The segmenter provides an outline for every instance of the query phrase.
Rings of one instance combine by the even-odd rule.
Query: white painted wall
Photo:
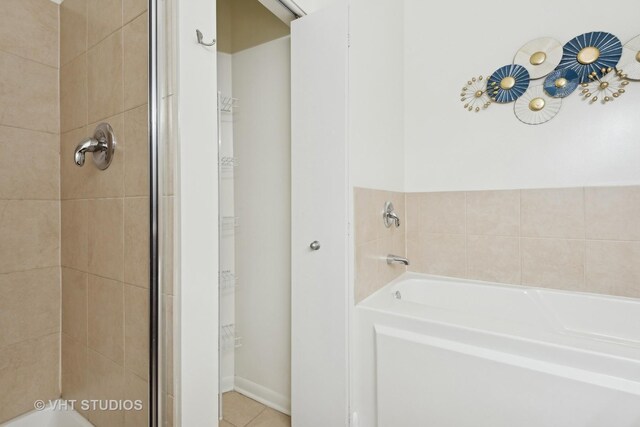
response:
[[[404,166],[404,82],[403,27],[404,23],[403,4],[399,1],[371,0],[350,0],[349,94],[349,132],[351,185],[358,187],[367,187],[401,192],[404,188],[405,173]]]
[[[234,169],[230,167],[221,167],[219,191],[220,217],[232,218],[235,216],[234,189]],[[220,358],[221,392],[233,390],[235,370],[234,364],[235,358],[235,344],[232,339],[227,339],[222,346]],[[228,272],[235,275],[235,231],[232,227],[221,232],[219,245],[220,255],[219,259],[221,272]],[[222,280],[220,284],[220,325],[235,325],[235,289],[232,282]],[[233,123],[234,112],[221,111],[220,116],[220,158],[234,156]],[[225,53],[218,53],[218,91],[222,97],[232,97],[232,55]]]
[[[477,114],[464,111],[459,98],[460,90],[470,77],[481,74],[486,76],[502,65],[510,63],[517,49],[529,40],[543,36],[553,36],[563,43],[584,32],[599,30],[613,32],[624,43],[640,32],[637,17],[640,13],[640,3],[634,0],[615,0],[605,3],[590,0],[580,3],[543,0],[528,4],[497,0],[488,5],[470,1],[433,3],[420,0],[405,0],[405,27],[404,46],[406,191],[467,190],[633,184],[640,184],[640,122],[638,118],[640,83],[630,85],[627,94],[610,105],[586,105],[577,94],[566,99],[559,115],[550,122],[539,126],[525,126],[513,115],[513,105],[492,105],[489,110]],[[381,61],[389,56],[387,49],[380,49]],[[368,41],[374,45],[378,39]]]
[[[238,289],[236,293],[236,332],[242,339],[242,347],[236,350],[236,388],[283,411],[290,412],[291,296],[291,179],[290,37],[286,37],[234,54],[232,59],[233,95],[239,99],[239,107],[234,117],[234,152],[239,164],[235,177],[235,212],[239,219],[239,226],[236,235],[236,269],[238,276]]]

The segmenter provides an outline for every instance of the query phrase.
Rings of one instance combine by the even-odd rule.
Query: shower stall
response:
[[[175,135],[175,89],[173,67],[174,1],[3,0],[0,5],[0,293],[0,426],[122,426],[173,425],[172,312],[177,287],[173,279]]]

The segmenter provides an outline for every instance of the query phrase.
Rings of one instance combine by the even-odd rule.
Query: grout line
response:
[[[61,335],[63,331],[58,331],[56,332],[46,333],[42,335],[30,337],[25,339],[2,346],[0,346],[0,349],[4,350],[9,349],[18,345],[33,341],[37,341],[46,338],[50,337],[54,335]]]
[[[258,414],[246,423],[244,427],[248,426],[250,424],[255,420],[263,413],[267,410],[267,409],[266,405]]]
[[[131,112],[144,106],[148,106],[148,102],[143,103],[129,108],[124,108],[120,111],[111,115],[104,117],[98,119],[87,124],[82,125],[66,130],[60,132],[55,134],[61,137],[65,136],[69,133],[79,130],[83,128],[98,124],[109,119],[115,118],[118,116],[123,115]],[[53,134],[55,133],[40,131],[35,132],[40,132]],[[89,121],[88,117],[86,121]],[[30,130],[29,128],[24,130]],[[20,129],[25,129],[23,128],[17,128]]]
[[[53,132],[42,130],[26,128],[18,126],[8,124],[0,123],[0,128],[4,127],[12,129],[16,129],[26,131],[39,133],[43,133],[49,135],[56,136],[60,136],[61,134],[59,131],[55,132]]]
[[[0,198],[0,202],[61,202],[61,200],[60,199],[38,198]]]
[[[56,268],[61,268],[61,265],[52,265],[48,266],[41,266],[27,269],[21,270],[6,271],[0,272],[0,276],[13,274],[26,273],[38,270],[42,270]]]
[[[123,14],[122,24],[119,28],[110,33],[106,36],[91,46],[88,46],[88,29],[86,35],[87,43],[85,47],[85,50],[69,59],[63,63],[60,57],[59,60],[59,69],[68,64],[82,55],[88,53],[89,49],[95,48],[99,44],[103,41],[111,36],[119,30],[124,29],[124,27],[128,25],[146,13],[147,13],[147,8],[145,10],[126,22],[124,20],[124,16]],[[87,10],[87,17],[86,21],[88,26],[89,19]],[[62,39],[59,36],[60,44]],[[23,59],[28,59],[27,57]],[[42,65],[47,65],[46,63]],[[61,31],[61,25],[60,28]]]
[[[46,63],[22,56],[13,52],[7,51],[3,49],[0,49],[0,52],[14,57],[17,58],[37,64],[43,66],[56,70],[59,70],[60,65],[54,65],[46,64]]]

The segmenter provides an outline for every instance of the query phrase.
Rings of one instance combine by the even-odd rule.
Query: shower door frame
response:
[[[148,92],[149,118],[149,149],[150,197],[149,211],[150,217],[149,244],[149,367],[148,422],[149,427],[158,427],[160,414],[159,407],[159,361],[160,345],[159,336],[160,314],[160,287],[159,232],[159,156],[159,131],[160,121],[158,73],[158,0],[149,0],[148,7],[148,29],[149,57],[148,80],[149,88]]]

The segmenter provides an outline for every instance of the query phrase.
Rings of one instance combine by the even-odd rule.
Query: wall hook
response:
[[[197,29],[196,28],[197,41],[199,44],[210,47],[215,45],[216,43],[216,39],[213,39],[211,43],[207,43],[203,41],[203,35],[201,31]]]

